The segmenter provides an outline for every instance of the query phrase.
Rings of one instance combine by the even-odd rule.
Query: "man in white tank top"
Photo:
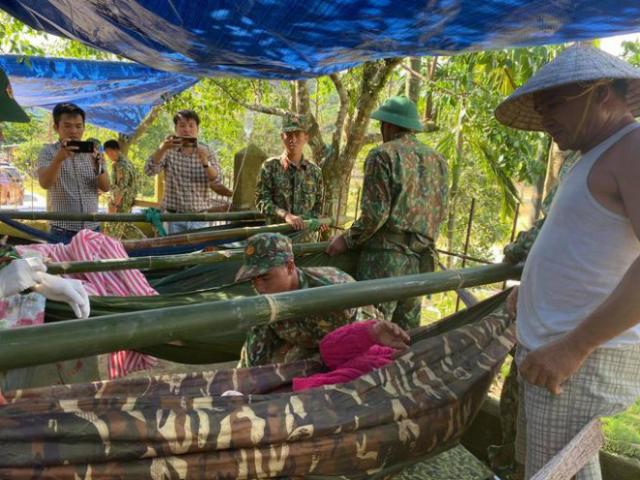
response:
[[[640,70],[593,47],[575,46],[564,51],[552,62],[542,68],[526,83],[496,109],[498,121],[514,128],[543,131],[549,134],[561,149],[578,151],[582,156],[562,180],[544,223],[526,261],[519,290],[513,293],[511,301],[517,304],[517,334],[520,347],[516,356],[521,378],[520,413],[517,454],[525,463],[525,477],[529,479],[593,419],[622,411],[640,397],[640,190],[640,127],[634,117],[640,116]],[[578,480],[601,479],[598,459],[594,456],[577,475]]]

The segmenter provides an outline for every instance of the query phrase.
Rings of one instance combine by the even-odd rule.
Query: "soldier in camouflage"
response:
[[[256,208],[267,217],[267,222],[271,224],[286,222],[297,230],[305,229],[304,218],[316,218],[321,215],[323,191],[323,179],[321,170],[318,166],[304,158],[303,149],[309,138],[304,117],[287,116],[283,118],[281,137],[284,147],[283,153],[278,157],[269,158],[264,162],[258,177],[256,189]],[[303,236],[303,241],[312,241],[316,235],[310,233]],[[321,230],[327,228],[323,226]]]
[[[376,313],[372,307],[338,310],[333,312],[274,322],[264,326],[255,326],[249,332],[241,353],[240,366],[254,366],[295,361],[310,357],[317,353],[318,343],[326,334],[343,325],[356,321],[374,318]],[[252,280],[255,290],[260,294],[269,294],[343,283],[354,282],[353,278],[335,267],[321,267],[299,268],[295,267],[291,241],[287,236],[275,233],[265,233],[253,236],[248,240],[245,252],[244,264],[236,274],[236,281]]]
[[[139,186],[138,176],[133,165],[121,152],[120,146],[118,140],[108,140],[104,145],[105,154],[112,162],[111,198],[109,200],[109,213],[130,213],[135,201],[138,192]],[[133,227],[123,222],[114,222],[104,224],[104,232],[115,238],[125,238],[129,230]]]
[[[448,187],[446,163],[442,156],[419,141],[413,132],[422,130],[415,104],[406,97],[393,97],[371,116],[380,121],[383,144],[369,153],[365,163],[365,173],[360,216],[344,234],[333,238],[327,250],[328,255],[335,255],[356,247],[362,247],[357,274],[357,280],[363,280],[405,275],[433,271],[433,245],[446,209]],[[420,318],[420,297],[377,305],[386,318],[406,329],[418,326]]]
[[[111,198],[109,204],[109,209],[114,213],[129,213],[134,204],[138,190],[138,184],[136,172],[133,165],[121,152],[120,146],[118,140],[110,140],[104,143],[104,148],[106,156],[110,158],[112,162],[112,181]]]

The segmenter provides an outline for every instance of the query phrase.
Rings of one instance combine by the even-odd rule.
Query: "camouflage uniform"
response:
[[[360,216],[344,235],[348,248],[363,247],[356,274],[359,280],[406,275],[433,270],[432,246],[438,232],[439,225],[444,216],[447,198],[447,165],[439,154],[417,140],[415,134],[407,133],[400,137],[385,143],[370,152],[365,163],[365,173]],[[417,297],[409,299],[377,305],[386,318],[405,328],[412,328],[419,324],[421,299]]]
[[[285,152],[280,156],[267,159],[262,166],[258,178],[256,188],[256,208],[266,216],[268,224],[283,223],[285,215],[289,213],[306,218],[316,218],[320,216],[322,211],[323,181],[321,168],[302,157],[299,167],[288,161]],[[286,117],[283,123],[283,132],[297,131],[299,130],[306,131],[303,120],[291,117]],[[303,240],[310,241],[316,236],[308,233]]]
[[[317,353],[318,343],[325,335],[339,327],[352,322],[373,318],[376,312],[370,307],[339,310],[323,314],[315,314],[293,319],[279,321],[265,325],[252,327],[242,348],[240,365],[245,367],[295,361],[311,357]],[[247,280],[266,273],[272,268],[283,265],[293,258],[291,240],[284,235],[267,233],[251,237],[245,250],[245,260],[236,277],[236,281]],[[296,268],[299,282],[299,289],[305,289],[355,281],[351,276],[334,267],[310,267],[308,268]]]
[[[132,163],[125,157],[120,154],[118,158],[112,165],[112,171],[111,192],[110,205],[115,207],[115,213],[129,213],[133,207],[139,188],[138,176]],[[115,238],[123,238],[127,229],[128,225],[123,222],[104,224],[104,232]],[[117,206],[116,201],[118,197],[122,198]]]
[[[134,204],[138,190],[138,178],[134,166],[128,159],[119,154],[117,161],[113,163],[112,172],[112,180],[111,189],[112,197],[111,202],[115,205],[116,197],[121,196],[121,200],[120,204],[116,206],[118,213],[129,213]]]

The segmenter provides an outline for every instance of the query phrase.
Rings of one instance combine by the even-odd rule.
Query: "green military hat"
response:
[[[0,69],[0,121],[15,122],[29,122],[29,117],[14,99],[12,89],[8,78],[4,70]]]
[[[278,233],[263,233],[252,236],[248,239],[244,254],[244,263],[237,273],[235,278],[237,282],[253,278],[265,274],[272,268],[284,265],[290,260],[294,258],[291,241],[288,237]]]
[[[417,109],[415,103],[405,96],[396,96],[390,98],[377,110],[371,115],[371,118],[407,129],[415,131],[422,131],[423,127],[420,121]]]
[[[308,128],[307,124],[306,119],[303,115],[287,115],[283,117],[282,124],[282,132],[291,132],[300,131],[307,132]]]

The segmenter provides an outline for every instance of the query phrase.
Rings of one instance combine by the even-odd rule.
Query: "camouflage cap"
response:
[[[282,121],[282,132],[289,132],[300,131],[307,132],[308,128],[306,120],[303,115],[286,115]]]
[[[284,265],[290,260],[294,258],[291,241],[288,237],[278,233],[263,233],[252,236],[248,239],[244,257],[244,263],[237,273],[235,278],[236,282],[247,280],[266,273],[272,268]]]

